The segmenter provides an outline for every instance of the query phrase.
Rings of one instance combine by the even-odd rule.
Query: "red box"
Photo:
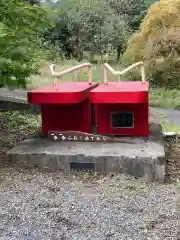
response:
[[[28,92],[28,102],[31,104],[36,104],[41,105],[42,127],[42,134],[47,135],[49,131],[79,131],[86,132],[90,133],[91,129],[91,105],[89,99],[89,92],[99,84],[95,83],[90,84],[86,82],[69,82],[65,83],[61,83],[56,86],[45,86],[38,89],[32,90]]]
[[[119,82],[121,83],[113,82],[108,82],[110,83],[100,85],[94,89],[90,93],[90,98],[91,102],[95,105],[96,111],[96,119],[97,133],[107,135],[115,135],[138,136],[148,136],[148,90],[149,88],[148,83],[136,82]]]

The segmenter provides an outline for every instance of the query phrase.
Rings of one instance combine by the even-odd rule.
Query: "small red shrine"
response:
[[[98,86],[90,92],[90,97],[91,103],[95,104],[96,114],[96,125],[98,134],[107,135],[114,135],[137,136],[148,136],[148,88],[149,88],[148,84],[145,80],[144,67],[142,61],[133,65],[121,72],[114,71],[108,64],[104,64],[104,83]],[[122,75],[133,68],[140,65],[141,69],[142,81],[133,81],[121,82],[119,78],[119,82],[107,82],[107,70],[111,71],[115,75],[119,76]]]
[[[56,141],[60,135],[60,140],[91,141],[107,141],[112,140],[110,135],[117,136],[148,136],[148,94],[149,88],[148,84],[145,80],[144,67],[143,63],[139,62],[120,72],[113,69],[108,64],[104,64],[104,83],[99,85],[92,82],[92,77],[91,64],[87,63],[77,66],[61,72],[55,72],[54,65],[50,66],[53,77],[61,79],[64,75],[78,70],[82,68],[88,68],[89,78],[89,82],[62,82],[58,83],[55,78],[54,83],[50,86],[45,86],[28,92],[28,102],[31,104],[36,104],[41,105],[42,127],[42,134],[45,135],[50,134]],[[141,81],[134,82],[126,81],[120,82],[120,76],[131,70],[133,68],[139,66],[141,69]],[[108,70],[113,74],[118,76],[118,82],[108,82],[107,75]]]
[[[91,129],[91,105],[89,99],[89,92],[99,84],[95,83],[92,83],[91,64],[87,63],[80,65],[76,67],[71,68],[60,73],[54,72],[54,65],[51,65],[50,68],[53,76],[59,78],[66,74],[76,71],[82,68],[88,68],[89,78],[89,82],[60,82],[54,81],[53,85],[41,87],[37,89],[28,92],[28,102],[31,104],[36,104],[41,106],[42,128],[42,134],[47,135],[49,131],[77,131],[90,133]]]

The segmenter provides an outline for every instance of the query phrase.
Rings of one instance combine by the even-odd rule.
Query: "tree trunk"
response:
[[[119,62],[122,51],[122,50],[121,46],[117,46],[117,54],[116,61]]]
[[[103,65],[104,62],[103,55],[102,51],[100,51],[100,56],[101,62]]]
[[[94,59],[94,52],[90,51],[89,54],[89,59],[90,63],[92,63]]]
[[[77,56],[77,60],[80,61],[83,59],[83,45],[82,41],[81,30],[79,29],[77,29],[76,45]]]

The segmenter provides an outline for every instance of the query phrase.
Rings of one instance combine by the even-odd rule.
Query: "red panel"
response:
[[[148,103],[148,87],[149,89],[148,83],[136,82],[119,82],[121,83],[114,82],[110,82],[107,84],[103,84],[97,87],[90,92],[90,98],[92,103],[98,103],[96,104],[105,103]]]
[[[42,134],[47,135],[49,130],[54,131],[52,130],[59,131],[79,131],[86,132],[90,133],[91,129],[91,115],[90,117],[91,110],[91,106],[89,100],[89,91],[98,85],[97,83],[90,84],[86,82],[68,82],[64,83],[61,83],[56,86],[48,86],[42,87],[38,89],[32,90],[28,92],[28,102],[32,104],[41,104],[42,128]]]
[[[95,83],[92,83],[91,85],[87,82],[62,82],[64,83],[60,83],[56,86],[45,86],[38,89],[32,90],[28,92],[28,102],[32,104],[59,104],[57,103],[64,104],[79,103],[85,100],[89,95],[89,91],[91,90],[99,84]]]
[[[96,105],[95,104],[91,104],[91,122],[93,126],[96,124]]]
[[[148,103],[143,103],[145,104],[100,104],[96,105],[97,109],[96,113],[97,115],[96,123],[97,125],[97,133],[99,134],[112,135],[123,135],[130,136],[128,135],[135,136],[148,136]],[[134,112],[134,127],[132,128],[111,128],[110,119],[110,113],[113,111],[130,111]]]
[[[49,130],[64,131],[72,130],[77,131],[88,132],[89,134],[91,129],[90,108],[90,104],[88,99],[78,104],[43,104],[42,107],[42,134],[47,135]]]

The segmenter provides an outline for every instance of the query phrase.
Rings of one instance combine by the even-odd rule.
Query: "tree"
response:
[[[37,72],[39,60],[38,57],[40,51],[41,41],[42,34],[44,30],[48,25],[49,19],[47,11],[39,5],[30,5],[26,3],[21,0],[1,0],[0,5],[0,69],[1,73],[0,80],[0,85],[17,86],[26,87],[26,79],[33,73]]]
[[[126,43],[128,38],[132,32],[138,29],[142,18],[143,18],[150,3],[155,0],[79,0],[61,0],[51,4],[57,11],[57,17],[55,27],[47,32],[46,38],[52,41],[54,45],[58,44],[61,48],[67,58],[75,57],[79,60],[82,60],[83,56],[83,51],[86,50],[90,52],[97,52],[103,57],[104,52],[116,51],[118,61],[126,46]]]
[[[132,31],[134,31],[138,29],[142,19],[144,19],[143,18],[148,7],[148,2],[146,2],[150,0],[107,0],[110,6],[119,17],[120,15],[129,26]]]
[[[113,9],[109,6],[108,2],[103,0],[62,0],[56,3],[57,14],[57,18],[56,23],[54,28],[49,31],[48,38],[54,43],[58,43],[61,47],[65,53],[66,57],[76,56],[78,60],[82,60],[84,50],[88,51],[92,53],[97,51],[103,59],[104,52],[108,52],[112,50],[118,49],[120,54],[124,46],[125,40],[127,35],[128,29],[125,22],[122,17],[115,13]]]
[[[180,0],[160,0],[160,2],[156,2],[149,8],[148,12],[143,21],[140,28],[140,31],[136,33],[130,38],[127,49],[123,57],[124,61],[128,63],[135,62],[135,61],[144,60],[146,64],[146,67],[149,78],[152,81],[153,85],[157,85],[173,87],[176,86],[180,87],[180,79],[179,75],[180,65],[180,33],[179,29],[180,25],[179,17],[180,13]]]
[[[92,51],[97,52],[101,55],[101,59],[103,62],[103,54],[109,55],[112,52],[116,51],[117,53],[117,61],[119,60],[120,56],[123,51],[127,39],[129,34],[129,30],[125,21],[119,16],[109,9],[102,14],[103,17],[100,25],[97,20],[93,27],[92,26],[93,34],[90,34],[90,35],[87,42],[88,47],[87,49]]]
[[[103,9],[99,9],[98,6],[98,1],[96,0],[82,0],[84,1],[79,0],[73,1],[75,0],[69,0],[65,1],[60,1],[60,10],[59,14],[60,18],[60,22],[59,27],[60,25],[64,28],[61,28],[61,33],[65,28],[68,37],[66,43],[69,42],[71,48],[73,52],[75,52],[79,61],[82,60],[84,48],[89,48],[88,44],[88,40],[90,40],[91,36],[95,34],[97,25],[101,26],[102,24],[103,19],[102,12]]]

